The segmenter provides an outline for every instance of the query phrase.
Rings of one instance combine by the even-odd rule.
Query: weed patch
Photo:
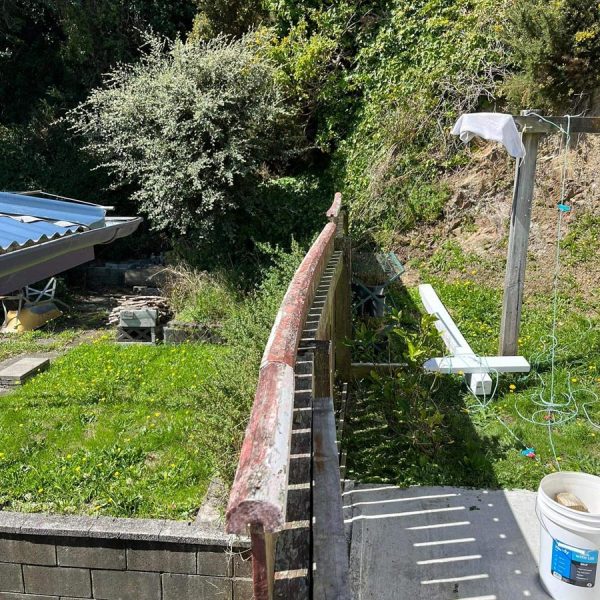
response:
[[[506,374],[500,377],[494,400],[483,403],[468,393],[460,376],[424,374],[419,366],[425,359],[442,351],[419,322],[418,290],[396,289],[394,302],[402,308],[404,317],[369,337],[357,347],[367,361],[374,355],[367,350],[378,347],[378,359],[408,363],[407,369],[393,377],[370,377],[358,387],[355,404],[349,420],[348,453],[349,476],[357,479],[400,484],[484,486],[536,489],[542,476],[559,469],[600,473],[600,446],[598,442],[600,415],[600,404],[593,395],[600,395],[600,319],[597,313],[584,317],[578,309],[579,299],[562,298],[558,307],[558,346],[556,356],[556,397],[564,403],[570,390],[577,406],[568,406],[569,419],[560,424],[561,414],[540,414],[539,398],[548,398],[551,378],[550,361],[552,306],[546,294],[527,297],[524,307],[519,350],[534,366],[530,374]],[[434,278],[430,280],[473,349],[481,355],[496,355],[501,309],[501,292],[476,284],[467,278],[451,283]],[[520,454],[525,447],[535,448],[536,458],[532,460]],[[404,349],[393,342],[393,336],[405,339]],[[397,422],[404,422],[407,430],[402,435],[397,428]],[[433,434],[439,437],[439,443],[431,444]]]

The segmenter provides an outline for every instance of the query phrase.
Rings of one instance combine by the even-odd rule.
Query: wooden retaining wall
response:
[[[346,342],[351,336],[350,246],[340,194],[336,194],[333,204],[327,212],[328,221],[293,277],[276,318],[263,356],[256,394],[227,511],[227,532],[250,535],[253,570],[253,592],[255,600],[326,598],[347,598],[347,551],[343,528],[339,464],[334,413],[335,382],[348,380],[350,372],[350,352]]]

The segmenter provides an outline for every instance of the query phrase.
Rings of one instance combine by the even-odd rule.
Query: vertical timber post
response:
[[[523,297],[524,285],[531,217],[532,200],[535,182],[536,165],[539,141],[543,133],[532,133],[525,130],[523,134],[523,142],[526,154],[516,166],[515,171],[515,181],[511,214],[507,261],[504,290],[503,307],[500,335],[499,355],[516,355],[518,351],[518,343]],[[527,115],[530,111],[522,111],[521,115]]]
[[[275,564],[275,550],[274,535],[266,532],[262,527],[252,525],[250,529],[251,538],[253,574],[253,588],[255,600],[273,600],[273,595]]]

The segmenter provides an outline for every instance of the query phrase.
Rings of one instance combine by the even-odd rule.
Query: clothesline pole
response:
[[[518,354],[518,344],[522,307],[525,275],[531,218],[531,211],[534,188],[538,148],[540,137],[545,133],[528,131],[526,127],[523,133],[523,143],[526,153],[525,157],[521,160],[517,160],[511,213],[507,260],[499,348],[499,354],[505,356]],[[539,111],[521,111],[521,115],[525,116],[531,112],[539,113]]]

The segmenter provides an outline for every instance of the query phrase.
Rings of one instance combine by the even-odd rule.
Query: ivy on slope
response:
[[[413,225],[415,221],[437,217],[448,191],[435,183],[439,173],[461,161],[456,144],[449,139],[449,128],[459,114],[494,101],[496,88],[502,77],[506,60],[504,50],[498,41],[500,5],[492,0],[421,0],[417,2],[397,2],[372,42],[361,49],[357,57],[353,77],[362,94],[362,104],[353,131],[338,153],[338,167],[345,175],[345,190],[352,201],[352,221],[357,235],[370,233],[373,240],[385,246],[387,233]]]

